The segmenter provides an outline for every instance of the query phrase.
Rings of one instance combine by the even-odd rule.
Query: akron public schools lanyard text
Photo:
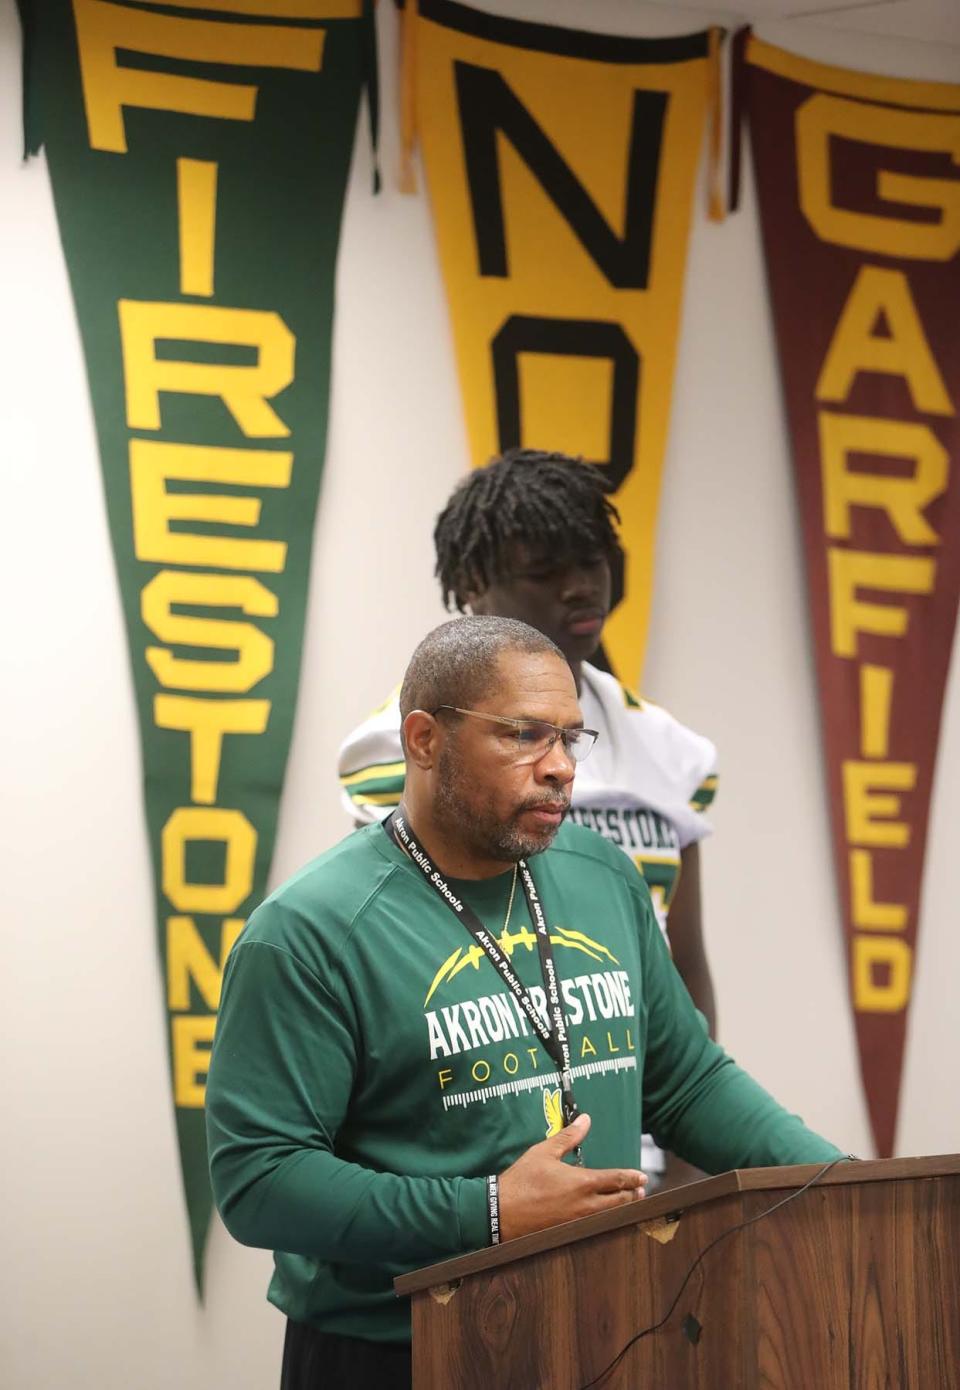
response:
[[[385,828],[397,845],[404,850],[421,871],[427,883],[470,933],[498,971],[559,1071],[565,1124],[570,1124],[579,1112],[574,1099],[570,1043],[547,923],[532,875],[525,861],[520,859],[517,866],[529,912],[536,931],[538,949],[551,1021],[550,1028],[545,1024],[526,989],[513,970],[510,961],[474,911],[452,893],[419,844],[411,829],[397,810],[385,822]]]

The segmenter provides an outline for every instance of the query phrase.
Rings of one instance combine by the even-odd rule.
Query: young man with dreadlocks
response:
[[[593,756],[576,772],[570,817],[614,842],[632,859],[646,880],[662,932],[667,934],[678,971],[713,1036],[716,1018],[713,990],[702,938],[698,843],[711,829],[703,814],[716,790],[715,747],[657,706],[636,697],[608,673],[589,663],[598,650],[611,601],[611,574],[622,557],[615,525],[619,518],[598,468],[562,454],[517,448],[469,474],[456,488],[435,526],[436,570],[446,608],[520,620],[541,631],[561,649],[573,671],[585,725],[601,732]],[[339,768],[344,806],[355,822],[363,824],[387,817],[400,801],[405,778],[397,694],[348,736],[340,751]],[[666,1157],[645,1137],[642,1164],[654,1183],[664,1175]],[[665,1182],[677,1182],[692,1171],[672,1160]]]

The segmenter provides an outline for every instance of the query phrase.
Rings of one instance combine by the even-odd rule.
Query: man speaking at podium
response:
[[[224,1223],[238,1241],[276,1251],[269,1297],[288,1317],[281,1390],[410,1386],[409,1309],[391,1291],[397,1273],[640,1198],[646,1181],[638,1166],[642,1131],[705,1171],[837,1159],[841,1152],[785,1111],[711,1040],[669,958],[642,877],[618,849],[593,832],[563,821],[577,764],[588,756],[597,736],[584,728],[571,669],[551,640],[521,622],[493,617],[462,617],[434,629],[415,650],[399,697],[407,770],[403,802],[389,821],[353,833],[282,886],[255,912],[229,958],[205,1101],[213,1188]]]

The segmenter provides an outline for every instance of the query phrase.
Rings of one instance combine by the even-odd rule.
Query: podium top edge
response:
[[[800,1188],[822,1170],[822,1163],[734,1170],[696,1182],[642,1200],[460,1256],[400,1276],[393,1281],[396,1295],[407,1296],[480,1272],[630,1225],[642,1225],[679,1214],[727,1196],[748,1192],[779,1191]],[[911,1180],[960,1175],[960,1154],[837,1163],[816,1186],[828,1186]]]

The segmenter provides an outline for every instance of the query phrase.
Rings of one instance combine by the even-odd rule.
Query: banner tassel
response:
[[[708,36],[708,92],[709,114],[708,181],[708,217],[712,222],[724,222],[727,212],[723,191],[721,170],[723,118],[722,42],[726,31],[718,27],[711,27]]]
[[[399,178],[400,192],[414,195],[417,191],[414,157],[417,136],[416,123],[416,30],[418,18],[418,0],[406,0],[403,12],[401,36],[400,77],[400,114],[401,156]]]
[[[746,48],[752,33],[750,26],[744,26],[735,32],[732,41],[730,96],[729,156],[728,173],[728,210],[733,213],[739,209],[741,188],[744,103],[744,87],[746,79]]]
[[[364,0],[363,9],[364,38],[363,49],[364,83],[367,99],[370,124],[370,136],[373,167],[372,181],[374,194],[379,194],[382,186],[379,146],[380,120],[379,76],[378,69],[375,0]]]
[[[22,96],[23,158],[24,162],[39,153],[43,143],[40,125],[36,69],[36,56],[39,31],[38,20],[32,0],[16,0],[22,34]]]

